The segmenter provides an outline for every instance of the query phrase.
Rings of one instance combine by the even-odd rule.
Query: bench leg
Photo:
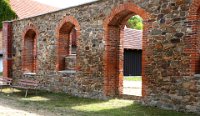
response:
[[[3,86],[0,86],[1,92],[3,92]]]
[[[13,94],[14,92],[14,87],[11,86],[11,90]]]
[[[12,91],[12,87],[10,86],[9,85],[10,91]]]
[[[26,89],[25,98],[27,97],[28,89]]]
[[[36,96],[37,94],[37,88],[36,90]]]

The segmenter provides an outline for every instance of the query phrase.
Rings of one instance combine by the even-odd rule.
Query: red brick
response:
[[[200,42],[200,41],[198,37],[199,33],[198,31],[200,28],[200,24],[195,23],[195,21],[200,19],[200,1],[198,0],[193,0],[189,10],[189,14],[187,18],[190,22],[191,20],[191,25],[193,33],[189,36],[187,36],[187,40],[189,40],[188,43],[193,44],[194,44],[192,48],[188,48],[184,51],[191,57],[190,64],[191,66],[190,75],[197,73],[200,73],[200,67],[199,65],[200,61],[200,57],[199,50],[200,46],[196,44]]]
[[[123,60],[119,60],[119,59],[123,59],[123,50],[122,46],[123,40],[123,31],[121,31],[121,36],[120,34],[120,30],[124,29],[125,23],[133,14],[135,14],[139,15],[146,21],[150,20],[150,14],[149,14],[144,10],[136,5],[128,2],[129,3],[122,4],[117,7],[113,9],[109,16],[104,20],[105,40],[106,43],[104,57],[104,77],[105,75],[104,82],[105,86],[104,87],[104,94],[109,96],[113,96],[120,95],[123,93],[123,67]],[[144,28],[143,38],[143,42],[142,67],[143,84],[142,91],[142,95],[144,96],[146,95],[144,87],[144,84],[148,84],[145,82],[147,82],[144,74],[144,68],[146,64],[144,56],[145,56],[145,50],[147,34],[148,29],[150,26],[150,24],[147,24]],[[111,24],[111,21],[118,18],[119,17],[124,19],[124,20],[120,22],[117,21],[117,23]],[[118,15],[122,12],[127,10],[132,12],[131,16],[128,12],[124,18],[124,15]],[[109,62],[114,60],[116,62],[110,63],[112,62]],[[119,47],[118,49],[119,45],[121,45],[120,48]],[[117,53],[118,54],[113,54],[113,53]]]
[[[12,23],[6,22],[4,22],[3,25],[3,47],[4,51],[3,49],[4,53],[2,54],[4,54],[3,61],[3,76],[6,77],[11,77],[12,60]]]

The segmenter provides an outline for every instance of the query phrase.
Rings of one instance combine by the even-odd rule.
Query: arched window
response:
[[[23,61],[22,59],[23,65],[23,72],[34,73],[36,70],[36,36],[37,36],[35,31],[33,30],[35,29],[28,29],[25,34],[24,37],[23,50],[22,55],[23,53]]]
[[[77,39],[79,36],[80,27],[77,20],[71,16],[66,16],[68,17],[64,17],[59,24],[56,31],[57,31],[57,60],[56,69],[59,71],[64,70],[75,69],[75,65],[76,59],[77,43]],[[72,58],[71,61],[74,61],[73,63],[68,63],[70,60],[68,62],[67,60],[69,59]],[[67,64],[75,64],[72,66],[67,66]],[[74,55],[74,57],[67,58],[70,56]],[[74,68],[71,68],[72,67]]]

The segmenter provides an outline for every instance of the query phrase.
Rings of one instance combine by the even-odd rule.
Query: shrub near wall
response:
[[[0,0],[0,22],[10,20],[17,18],[17,16],[15,12],[11,9],[9,2],[9,0]],[[2,27],[2,23],[0,23],[0,30]]]

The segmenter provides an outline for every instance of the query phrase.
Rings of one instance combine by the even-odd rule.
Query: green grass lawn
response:
[[[129,81],[142,81],[142,77],[140,76],[124,76],[124,80]]]
[[[193,114],[181,113],[179,112],[163,110],[157,108],[151,107],[142,106],[138,104],[131,100],[113,99],[108,100],[106,101],[91,99],[81,98],[75,97],[62,93],[52,93],[41,91],[39,91],[37,96],[36,97],[35,92],[29,92],[28,97],[24,99],[24,92],[18,90],[13,93],[11,93],[10,89],[5,89],[3,90],[4,94],[0,93],[0,100],[8,101],[7,105],[10,105],[10,107],[14,107],[19,109],[26,110],[31,109],[31,111],[43,110],[44,111],[50,112],[53,114],[59,115],[80,116],[196,116]]]

